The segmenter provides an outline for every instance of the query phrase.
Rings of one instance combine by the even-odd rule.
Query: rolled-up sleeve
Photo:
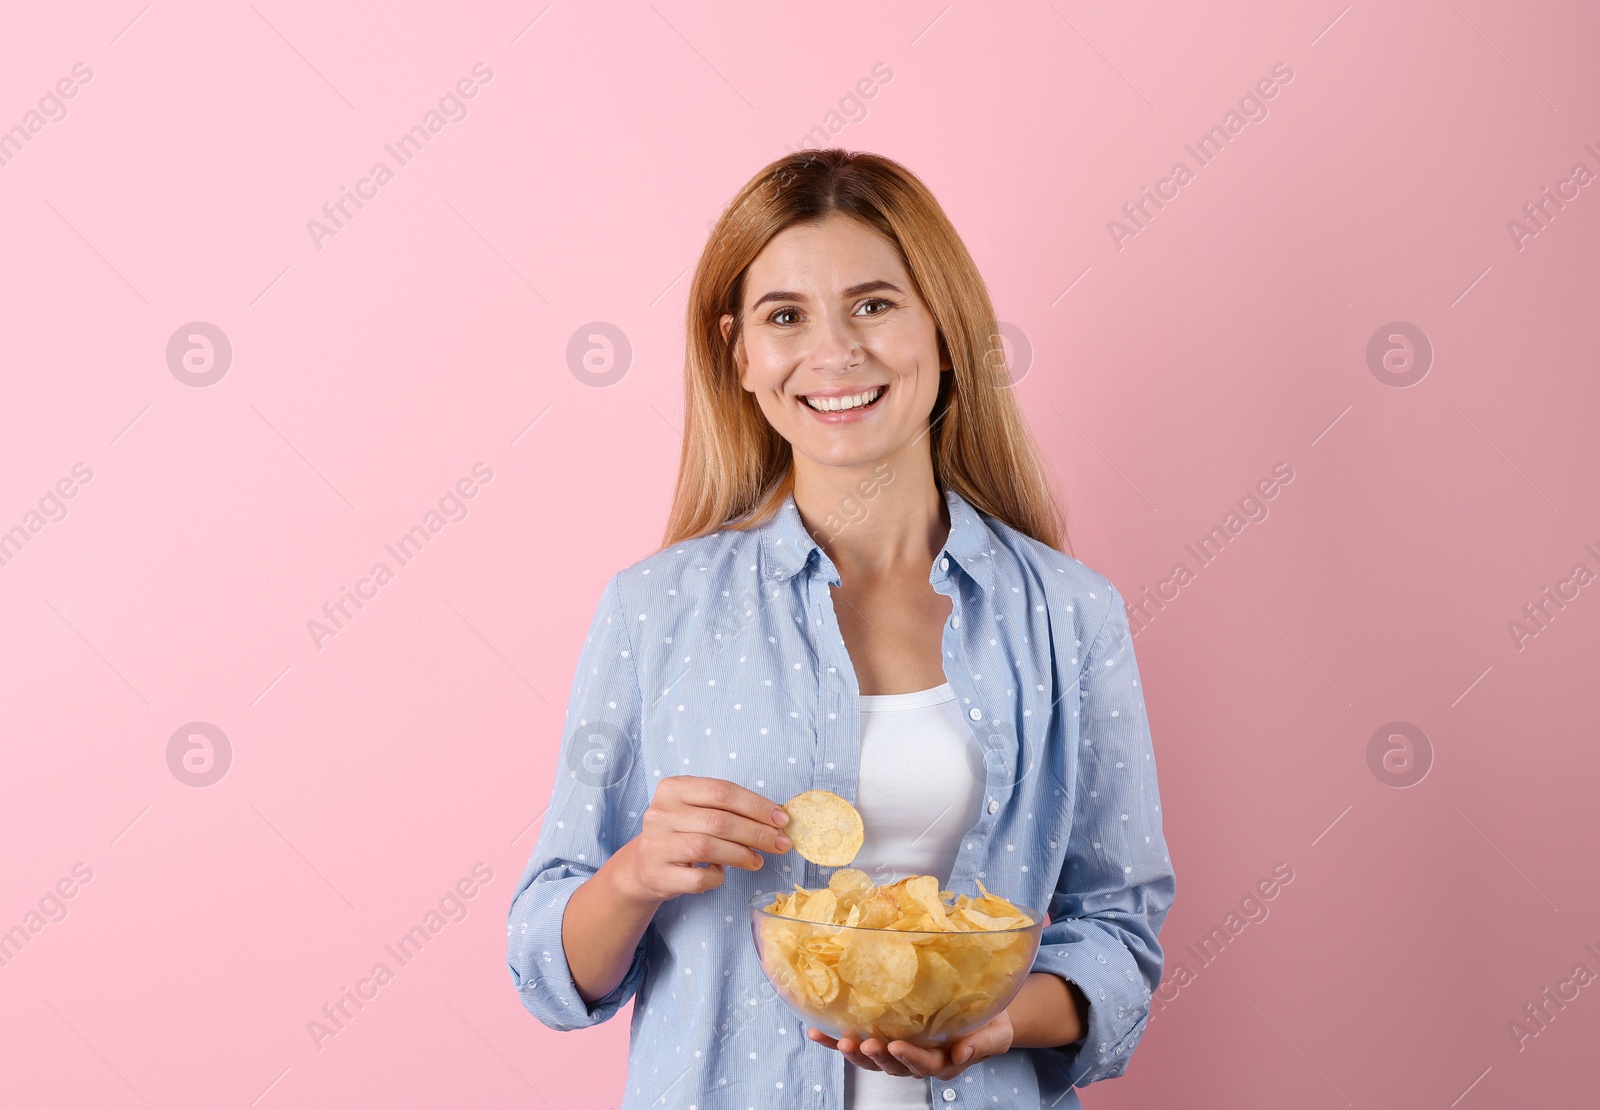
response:
[[[1078,671],[1077,706],[1068,707],[1072,694],[1063,699],[1062,712],[1079,714],[1075,783],[1070,793],[1073,815],[1066,857],[1049,908],[1050,915],[1032,971],[1054,973],[1079,986],[1089,1003],[1087,1031],[1079,1042],[1034,1052],[1042,1085],[1057,1097],[1071,1087],[1122,1075],[1148,1023],[1151,996],[1162,980],[1163,954],[1157,937],[1175,895],[1176,883],[1164,837],[1153,749],[1129,624],[1120,593],[1109,587],[1110,609]]]
[[[634,833],[647,802],[644,769],[638,765],[642,696],[629,628],[616,575],[604,588],[580,656],[570,692],[553,785],[536,844],[514,894],[507,921],[508,959],[511,977],[525,1008],[548,1027],[562,1032],[592,1026],[609,1019],[637,992],[646,974],[646,954],[654,925],[642,935],[624,979],[610,992],[590,1005],[579,995],[564,952],[561,929],[566,906],[576,888]]]

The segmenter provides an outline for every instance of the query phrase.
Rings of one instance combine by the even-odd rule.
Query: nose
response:
[[[812,331],[814,342],[811,354],[812,369],[821,374],[842,374],[858,369],[864,360],[864,354],[848,320],[841,320],[829,312]]]

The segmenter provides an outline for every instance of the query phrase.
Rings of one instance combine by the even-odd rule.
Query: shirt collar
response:
[[[815,562],[826,580],[836,587],[842,585],[838,571],[824,550],[807,531],[791,491],[772,518],[757,528],[763,573],[766,578],[786,580]],[[950,532],[931,573],[930,582],[948,569],[940,565],[945,556],[951,559],[990,595],[995,587],[994,557],[996,543],[994,535],[978,510],[951,488],[943,493],[951,522]]]

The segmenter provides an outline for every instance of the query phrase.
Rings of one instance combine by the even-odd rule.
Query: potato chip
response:
[[[798,919],[822,923],[832,923],[837,903],[837,895],[829,889],[813,893],[803,904],[796,907],[795,915]]]
[[[853,1023],[868,1028],[888,1007],[888,1003],[862,991],[851,989],[846,1009]]]
[[[914,877],[907,882],[905,888],[907,893],[916,903],[924,908],[935,923],[928,927],[942,931],[948,928],[948,917],[945,908],[939,899],[939,884],[933,876],[924,875]]]
[[[774,897],[757,926],[767,976],[789,1004],[828,1034],[901,1039],[929,1047],[947,1043],[991,1019],[1019,988],[1033,961],[1039,935],[1033,916],[978,884],[980,898],[942,889],[934,876],[911,876],[880,888],[860,869],[842,868],[831,875],[827,888],[812,891],[800,886]]]
[[[846,867],[836,871],[829,879],[828,887],[842,898],[848,893],[871,893],[875,887],[870,878],[865,872],[855,868]]]
[[[801,856],[813,863],[825,866],[841,866],[849,864],[855,857],[864,843],[864,824],[860,814],[846,799],[830,791],[812,789],[799,793],[782,806],[791,818],[783,829]]]
[[[918,968],[914,987],[902,1000],[908,1010],[924,1017],[930,1017],[951,1000],[959,989],[960,977],[955,967],[939,952],[924,947],[917,950]]]
[[[960,982],[975,982],[990,960],[990,953],[982,946],[964,939],[952,939],[950,943],[941,947],[940,952],[956,971]],[[796,946],[791,942],[788,950],[792,953]]]
[[[924,1023],[919,1019],[906,1013],[891,1004],[877,1019],[874,1025],[876,1035],[885,1041],[910,1038],[921,1032]]]
[[[840,988],[841,978],[837,971],[826,961],[813,957],[805,966],[804,974],[805,986],[822,1005],[832,1002],[837,995]]]
[[[900,915],[898,903],[894,898],[879,891],[861,903],[861,916],[858,923],[860,927],[871,928],[885,928]]]
[[[929,1034],[937,1035],[947,1028],[959,1025],[963,1016],[979,1009],[989,1000],[989,996],[980,990],[963,994],[952,1000],[935,1015],[927,1030]]]
[[[916,948],[909,940],[883,932],[858,930],[850,931],[838,964],[839,977],[853,986],[870,992],[874,997],[887,1002],[899,999],[911,990],[916,980],[918,962]]]

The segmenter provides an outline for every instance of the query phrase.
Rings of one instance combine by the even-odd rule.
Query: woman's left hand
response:
[[[848,1035],[836,1040],[814,1028],[808,1029],[807,1038],[844,1053],[847,1060],[859,1067],[898,1076],[931,1077],[947,1082],[960,1074],[966,1067],[1010,1050],[1013,1039],[1013,1025],[1008,1011],[1003,1010],[997,1017],[978,1029],[940,1048],[924,1049],[904,1040],[884,1041],[873,1036],[861,1043]]]

